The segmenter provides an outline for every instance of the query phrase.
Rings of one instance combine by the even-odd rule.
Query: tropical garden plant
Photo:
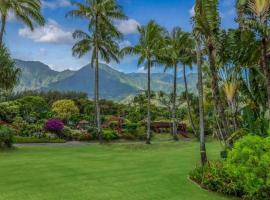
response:
[[[34,30],[34,24],[44,25],[45,24],[45,20],[41,13],[41,9],[42,5],[41,0],[2,0],[0,3],[1,26],[0,35],[0,46],[3,46],[3,39],[6,28],[7,19],[9,14],[14,14],[16,18],[32,30]]]
[[[127,19],[121,8],[115,0],[101,1],[103,0],[88,0],[83,3],[73,3],[76,9],[68,13],[68,16],[84,19],[88,21],[88,29],[89,33],[84,32],[80,30],[75,31],[73,34],[74,39],[79,41],[74,45],[72,50],[74,56],[81,57],[90,52],[93,52],[90,60],[91,66],[95,68],[95,93],[94,97],[95,101],[95,110],[96,124],[99,137],[101,142],[102,138],[102,135],[100,115],[99,94],[99,64],[101,60],[103,60],[108,63],[113,60],[114,61],[119,62],[118,58],[119,56],[119,45],[116,40],[121,38],[122,34],[118,31],[114,24],[114,20],[123,20]]]
[[[155,21],[151,20],[146,26],[138,27],[138,31],[140,35],[139,43],[138,44],[134,46],[126,47],[121,51],[123,55],[131,54],[132,55],[138,55],[139,57],[138,62],[138,66],[144,65],[143,66],[147,71],[147,138],[146,143],[149,144],[151,143],[151,112],[150,108],[151,102],[151,69],[154,65],[158,63],[158,52],[161,47],[162,49],[163,37],[165,33],[165,32],[164,28],[158,25]]]

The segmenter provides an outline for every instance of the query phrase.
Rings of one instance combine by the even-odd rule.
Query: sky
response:
[[[87,55],[80,59],[72,56],[72,46],[75,44],[71,34],[77,29],[86,30],[87,23],[80,19],[67,18],[66,13],[73,9],[70,0],[43,0],[43,5],[42,12],[46,19],[46,25],[42,27],[36,27],[34,32],[32,32],[16,19],[11,12],[8,19],[5,42],[10,51],[13,58],[31,61],[40,61],[46,64],[56,71],[62,71],[68,69],[73,70],[77,70],[89,63],[91,54]],[[194,14],[193,8],[195,0],[118,0],[119,5],[123,7],[124,12],[128,16],[129,20],[121,21],[116,23],[117,28],[123,33],[124,39],[119,43],[122,47],[131,45],[135,45],[138,39],[137,26],[147,24],[148,21],[152,19],[169,30],[176,26],[180,26],[185,31],[191,31],[190,17]],[[232,28],[236,26],[234,21],[235,17],[235,0],[220,0],[219,6],[222,28]],[[119,64],[110,62],[110,66],[122,72],[128,73],[135,72],[144,72],[143,67],[137,65],[137,56],[126,56]],[[80,2],[85,0],[76,0]]]

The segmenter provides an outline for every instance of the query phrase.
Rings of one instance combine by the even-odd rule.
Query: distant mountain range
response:
[[[69,91],[86,92],[90,98],[94,96],[94,69],[88,65],[77,71],[66,70],[61,72],[54,71],[48,66],[40,62],[32,61],[15,60],[17,67],[21,69],[21,73],[20,82],[15,89],[16,92],[27,90],[50,91],[48,90]],[[104,64],[100,64],[100,94],[101,98],[116,100],[123,100],[131,97],[146,89],[147,83],[147,75],[143,73],[130,73],[128,74],[120,72]],[[173,75],[166,73],[152,73],[152,91],[159,91],[170,92],[172,88]],[[189,74],[188,77],[189,87],[191,91],[195,91],[197,80],[197,74]],[[178,92],[184,91],[184,83],[183,78],[178,78]]]

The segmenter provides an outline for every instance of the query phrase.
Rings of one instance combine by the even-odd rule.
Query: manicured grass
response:
[[[55,145],[49,146],[40,146],[18,147],[15,151],[0,152],[0,200],[202,200],[224,200],[229,198],[203,190],[189,180],[188,179],[188,173],[199,160],[198,142],[181,142],[177,143],[169,142],[164,143],[156,143],[150,146],[142,144],[124,144],[102,145],[93,144],[78,146]],[[220,147],[218,143],[210,143],[207,146],[210,159],[217,159]]]

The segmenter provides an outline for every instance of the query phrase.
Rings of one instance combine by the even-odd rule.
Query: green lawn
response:
[[[202,190],[188,179],[188,173],[199,160],[199,144],[196,142],[182,142],[176,143],[168,142],[166,143],[158,143],[148,146],[141,144],[128,144],[100,145],[92,144],[84,146],[48,146],[40,147],[36,146],[26,147],[19,147],[13,151],[0,153],[0,200],[216,200],[229,199],[228,197],[224,197],[217,194]],[[212,160],[218,157],[220,147],[218,143],[211,143],[207,145],[209,156]]]

